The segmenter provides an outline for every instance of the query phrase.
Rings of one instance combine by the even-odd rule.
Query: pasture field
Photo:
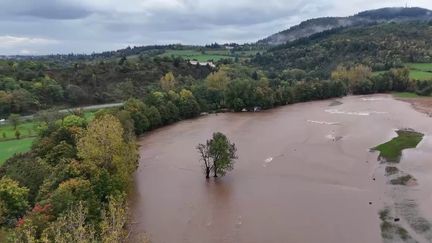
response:
[[[211,60],[216,62],[222,59],[229,59],[234,57],[230,56],[229,57],[229,52],[224,50],[216,51],[206,51],[203,53],[197,50],[168,50],[164,53],[160,55],[163,56],[179,56],[185,59],[196,60],[201,62],[205,62]]]
[[[0,142],[0,165],[4,163],[7,159],[15,155],[13,154],[26,152],[30,150],[34,138],[25,138],[23,139],[18,139],[20,140],[14,139],[15,140],[4,141]]]
[[[414,80],[432,80],[432,63],[406,63],[406,65],[410,70],[410,78]]]
[[[432,80],[432,72],[421,71],[417,70],[410,70],[410,75],[409,73],[410,79],[417,80]]]
[[[406,66],[413,70],[417,70],[422,71],[428,72],[426,71],[432,72],[432,63],[406,63]]]
[[[407,63],[404,65],[410,69],[410,73],[409,75],[410,79],[415,80],[421,80],[423,81],[428,80],[432,80],[432,63]],[[388,71],[377,71],[372,73],[375,76],[386,72]]]

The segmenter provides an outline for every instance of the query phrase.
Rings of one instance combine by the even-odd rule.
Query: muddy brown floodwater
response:
[[[132,216],[131,226],[134,236],[145,232],[153,243],[189,242],[194,243],[212,242],[216,243],[227,242],[252,243],[257,242],[311,242],[330,243],[347,242],[370,243],[382,241],[378,212],[385,207],[390,207],[401,218],[399,223],[419,242],[429,242],[427,232],[418,232],[410,222],[410,215],[420,215],[424,220],[432,219],[432,140],[429,136],[432,132],[431,118],[411,108],[410,104],[396,100],[387,95],[353,96],[337,99],[343,104],[331,106],[331,100],[297,104],[257,113],[228,113],[208,116],[181,122],[155,131],[140,139],[140,164],[135,176],[135,192],[131,199]],[[396,136],[395,129],[411,128],[423,133],[425,137],[416,149],[405,150],[399,167],[417,179],[418,185],[411,187],[390,185],[384,173],[384,166],[377,161],[378,153],[368,150]],[[195,146],[211,137],[214,131],[224,132],[237,145],[239,158],[234,169],[222,178],[205,180]],[[412,207],[403,204],[407,199]]]

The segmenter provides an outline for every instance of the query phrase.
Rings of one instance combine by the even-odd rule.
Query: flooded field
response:
[[[387,95],[369,96],[350,96],[342,99],[303,103],[257,113],[231,113],[212,115],[182,122],[157,130],[142,138],[140,151],[141,157],[135,180],[135,192],[131,199],[132,214],[131,225],[134,236],[144,232],[155,243],[188,242],[192,243],[213,242],[249,242],[317,242],[324,243],[347,242],[396,242],[399,238],[409,242],[432,242],[432,230],[429,223],[432,219],[432,122],[430,117],[413,109],[408,103],[398,101]],[[222,178],[205,180],[196,148],[197,143],[205,142],[216,131],[224,132],[237,146],[239,158],[232,171]],[[386,165],[377,160],[379,154],[369,149],[396,137],[396,129],[411,128],[426,135],[416,148],[405,150],[396,170],[415,177],[416,184],[407,185],[392,185],[386,171]],[[397,226],[395,233],[382,226],[384,208],[387,213],[385,220]],[[397,235],[401,228],[406,231],[407,237]]]

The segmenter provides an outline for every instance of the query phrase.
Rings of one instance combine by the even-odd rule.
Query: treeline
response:
[[[332,72],[331,77],[332,80],[340,80],[346,84],[350,93],[355,94],[363,94],[382,93],[392,91],[396,91],[400,92],[404,91],[408,91],[412,92],[416,90],[416,82],[410,80],[409,75],[409,69],[405,68],[393,69],[377,74],[373,74],[371,68],[360,64],[350,67],[340,66]]]
[[[264,73],[254,69],[238,65],[230,66],[223,66],[217,71],[211,74],[203,82],[197,82],[186,85],[179,83],[173,73],[168,73],[160,79],[160,85],[142,99],[133,98],[125,102],[124,109],[129,112],[134,122],[137,135],[144,133],[155,128],[181,120],[196,117],[203,112],[215,112],[227,110],[238,111],[251,111],[269,108],[299,102],[345,96],[348,91],[344,82],[339,80],[290,82],[268,79]]]
[[[332,80],[339,80],[346,84],[350,93],[355,94],[363,94],[382,93],[394,91],[399,92],[411,92],[421,96],[430,96],[432,93],[432,81],[428,80],[414,80],[410,79],[409,74],[410,70],[407,68],[395,68],[376,74],[373,73],[369,67],[360,64],[350,67],[340,66],[335,70],[333,71],[331,76]]]
[[[394,69],[374,75],[371,68],[363,65],[346,66],[340,66],[333,71],[329,80],[318,80],[308,79],[306,74],[301,71],[294,71],[284,72],[277,76],[271,77],[259,70],[242,65],[236,65],[222,66],[216,71],[210,74],[205,80],[186,84],[180,84],[172,73],[168,73],[160,79],[159,86],[154,88],[148,95],[141,99],[129,99],[125,104],[124,109],[129,112],[135,123],[135,130],[138,135],[155,128],[181,120],[195,117],[204,112],[233,111],[255,111],[300,102],[340,97],[350,94],[364,94],[381,93],[393,91],[404,91],[429,90],[429,83],[410,81],[409,76],[409,70],[405,68]]]

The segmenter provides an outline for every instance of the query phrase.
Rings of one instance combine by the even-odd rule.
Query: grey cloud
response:
[[[31,17],[51,19],[55,20],[56,19],[62,20],[63,19],[77,19],[86,17],[92,13],[82,6],[73,3],[68,1],[42,0],[19,0],[17,1],[4,1],[0,2],[0,11],[4,16],[13,17]]]
[[[13,0],[0,0],[0,36],[7,37],[2,40],[56,40],[52,42],[27,44],[23,41],[6,48],[0,42],[0,54],[17,54],[26,52],[39,54],[56,53],[87,53],[118,49],[131,45],[168,44],[166,43],[204,44],[214,42],[252,42],[285,29],[302,21],[311,18],[330,16],[347,16],[363,10],[387,6],[403,6],[406,0],[346,0],[343,5],[337,0],[236,0],[228,1],[206,0]],[[412,0],[411,4],[432,9],[432,2],[428,0]]]
[[[24,15],[50,19],[77,19],[87,17],[92,12],[87,11],[87,10],[71,6],[55,4],[54,5],[50,5],[49,7],[41,5],[35,6],[32,8],[28,10],[21,12]]]

